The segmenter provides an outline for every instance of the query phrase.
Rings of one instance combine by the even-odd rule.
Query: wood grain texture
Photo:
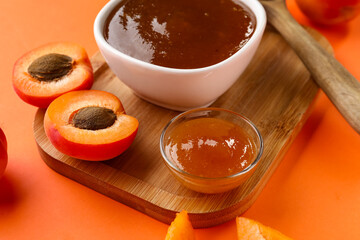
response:
[[[360,134],[360,82],[346,69],[328,52],[309,35],[293,18],[286,8],[284,0],[275,0],[269,1],[263,0],[262,3],[266,11],[269,21],[281,34],[291,46],[311,73],[314,80],[325,93],[338,110],[357,133]]]
[[[309,114],[309,110],[318,91],[317,85],[311,80],[310,75],[300,60],[278,33],[272,27],[267,27],[262,41],[253,61],[231,89],[218,99],[212,106],[230,109],[246,116],[257,125],[264,139],[264,150],[262,158],[253,176],[241,186],[231,191],[225,193],[208,195],[195,192],[187,189],[177,182],[163,163],[159,148],[159,140],[162,129],[170,119],[180,113],[153,105],[135,96],[129,88],[116,78],[99,53],[91,58],[95,73],[95,82],[93,88],[107,91],[113,93],[121,99],[127,113],[137,118],[140,123],[138,134],[134,142],[128,150],[121,155],[111,160],[100,162],[88,162],[69,157],[57,151],[46,137],[43,126],[44,109],[39,109],[36,114],[33,127],[35,137],[41,156],[47,165],[59,173],[165,223],[169,223],[175,218],[175,213],[184,209],[188,211],[191,222],[195,228],[207,227],[217,225],[234,218],[248,209],[255,200],[277,166],[296,135],[303,125]],[[312,32],[313,36],[330,50],[328,42],[318,32]]]

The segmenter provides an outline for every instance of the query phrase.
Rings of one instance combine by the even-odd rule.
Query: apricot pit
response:
[[[103,129],[104,129],[113,125],[116,119],[116,116],[113,110],[107,108],[101,107],[94,106],[90,107],[86,107],[81,109],[75,113],[73,119],[72,117],[72,122],[74,126],[80,129],[96,130]]]
[[[114,95],[105,91],[95,90],[81,90],[66,93],[55,99],[49,106],[46,111],[44,119],[44,128],[47,136],[54,147],[59,151],[69,156],[80,159],[94,161],[98,161],[110,159],[119,155],[129,148],[136,136],[139,124],[138,119],[126,114],[121,101]]]
[[[28,71],[31,76],[41,81],[51,81],[62,77],[68,74],[72,69],[73,62],[72,58],[66,55],[54,53],[50,53],[40,57],[36,59],[32,62],[28,68]]]

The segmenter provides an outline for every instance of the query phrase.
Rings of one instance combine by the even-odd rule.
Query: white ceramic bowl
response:
[[[266,24],[266,15],[262,6],[258,1],[252,0],[239,0],[249,8],[254,14],[256,18],[256,27],[252,36],[246,44],[237,52],[230,57],[216,64],[204,68],[188,69],[178,69],[159,66],[136,59],[125,54],[119,51],[106,42],[103,33],[104,26],[107,18],[112,11],[122,0],[111,0],[101,9],[96,18],[94,24],[94,36],[100,51],[111,69],[121,81],[134,91],[138,96],[150,102],[170,109],[182,111],[194,108],[208,106],[233,85],[248,65],[257,49],[262,37]]]

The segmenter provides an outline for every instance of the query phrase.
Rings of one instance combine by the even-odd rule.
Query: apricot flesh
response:
[[[169,227],[168,230],[165,240],[194,240],[195,238],[195,232],[192,226],[187,213],[185,210],[184,210],[179,213],[176,214],[176,217]]]
[[[47,136],[55,148],[61,152],[72,157],[85,160],[98,161],[110,159],[119,155],[127,149],[134,140],[138,129],[139,123],[137,119],[126,114],[121,101],[114,95],[105,91],[95,90],[82,90],[78,91],[73,91],[62,95],[56,99],[51,103],[46,111],[44,119],[44,128]],[[115,114],[116,118],[114,122],[109,126],[104,128],[100,128],[96,130],[77,128],[73,123],[73,118],[78,111],[88,107],[96,107],[109,109]]]
[[[272,228],[265,226],[262,224],[256,221],[243,217],[238,217],[237,216],[236,221],[238,240],[291,240],[291,239],[280,232]]]
[[[12,81],[14,90],[22,100],[32,105],[42,108],[46,108],[54,99],[63,94],[70,91],[90,89],[93,83],[93,70],[88,56],[84,48],[75,43],[65,42],[57,42],[44,45],[26,53],[16,61],[14,65]]]

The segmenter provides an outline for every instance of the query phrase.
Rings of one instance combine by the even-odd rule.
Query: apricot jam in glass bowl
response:
[[[165,163],[175,177],[186,187],[195,191],[205,193],[218,193],[227,191],[237,187],[246,181],[253,173],[261,157],[263,149],[263,141],[260,133],[254,124],[245,117],[235,112],[229,110],[217,108],[198,108],[180,114],[171,120],[165,127],[160,138],[160,150]]]

